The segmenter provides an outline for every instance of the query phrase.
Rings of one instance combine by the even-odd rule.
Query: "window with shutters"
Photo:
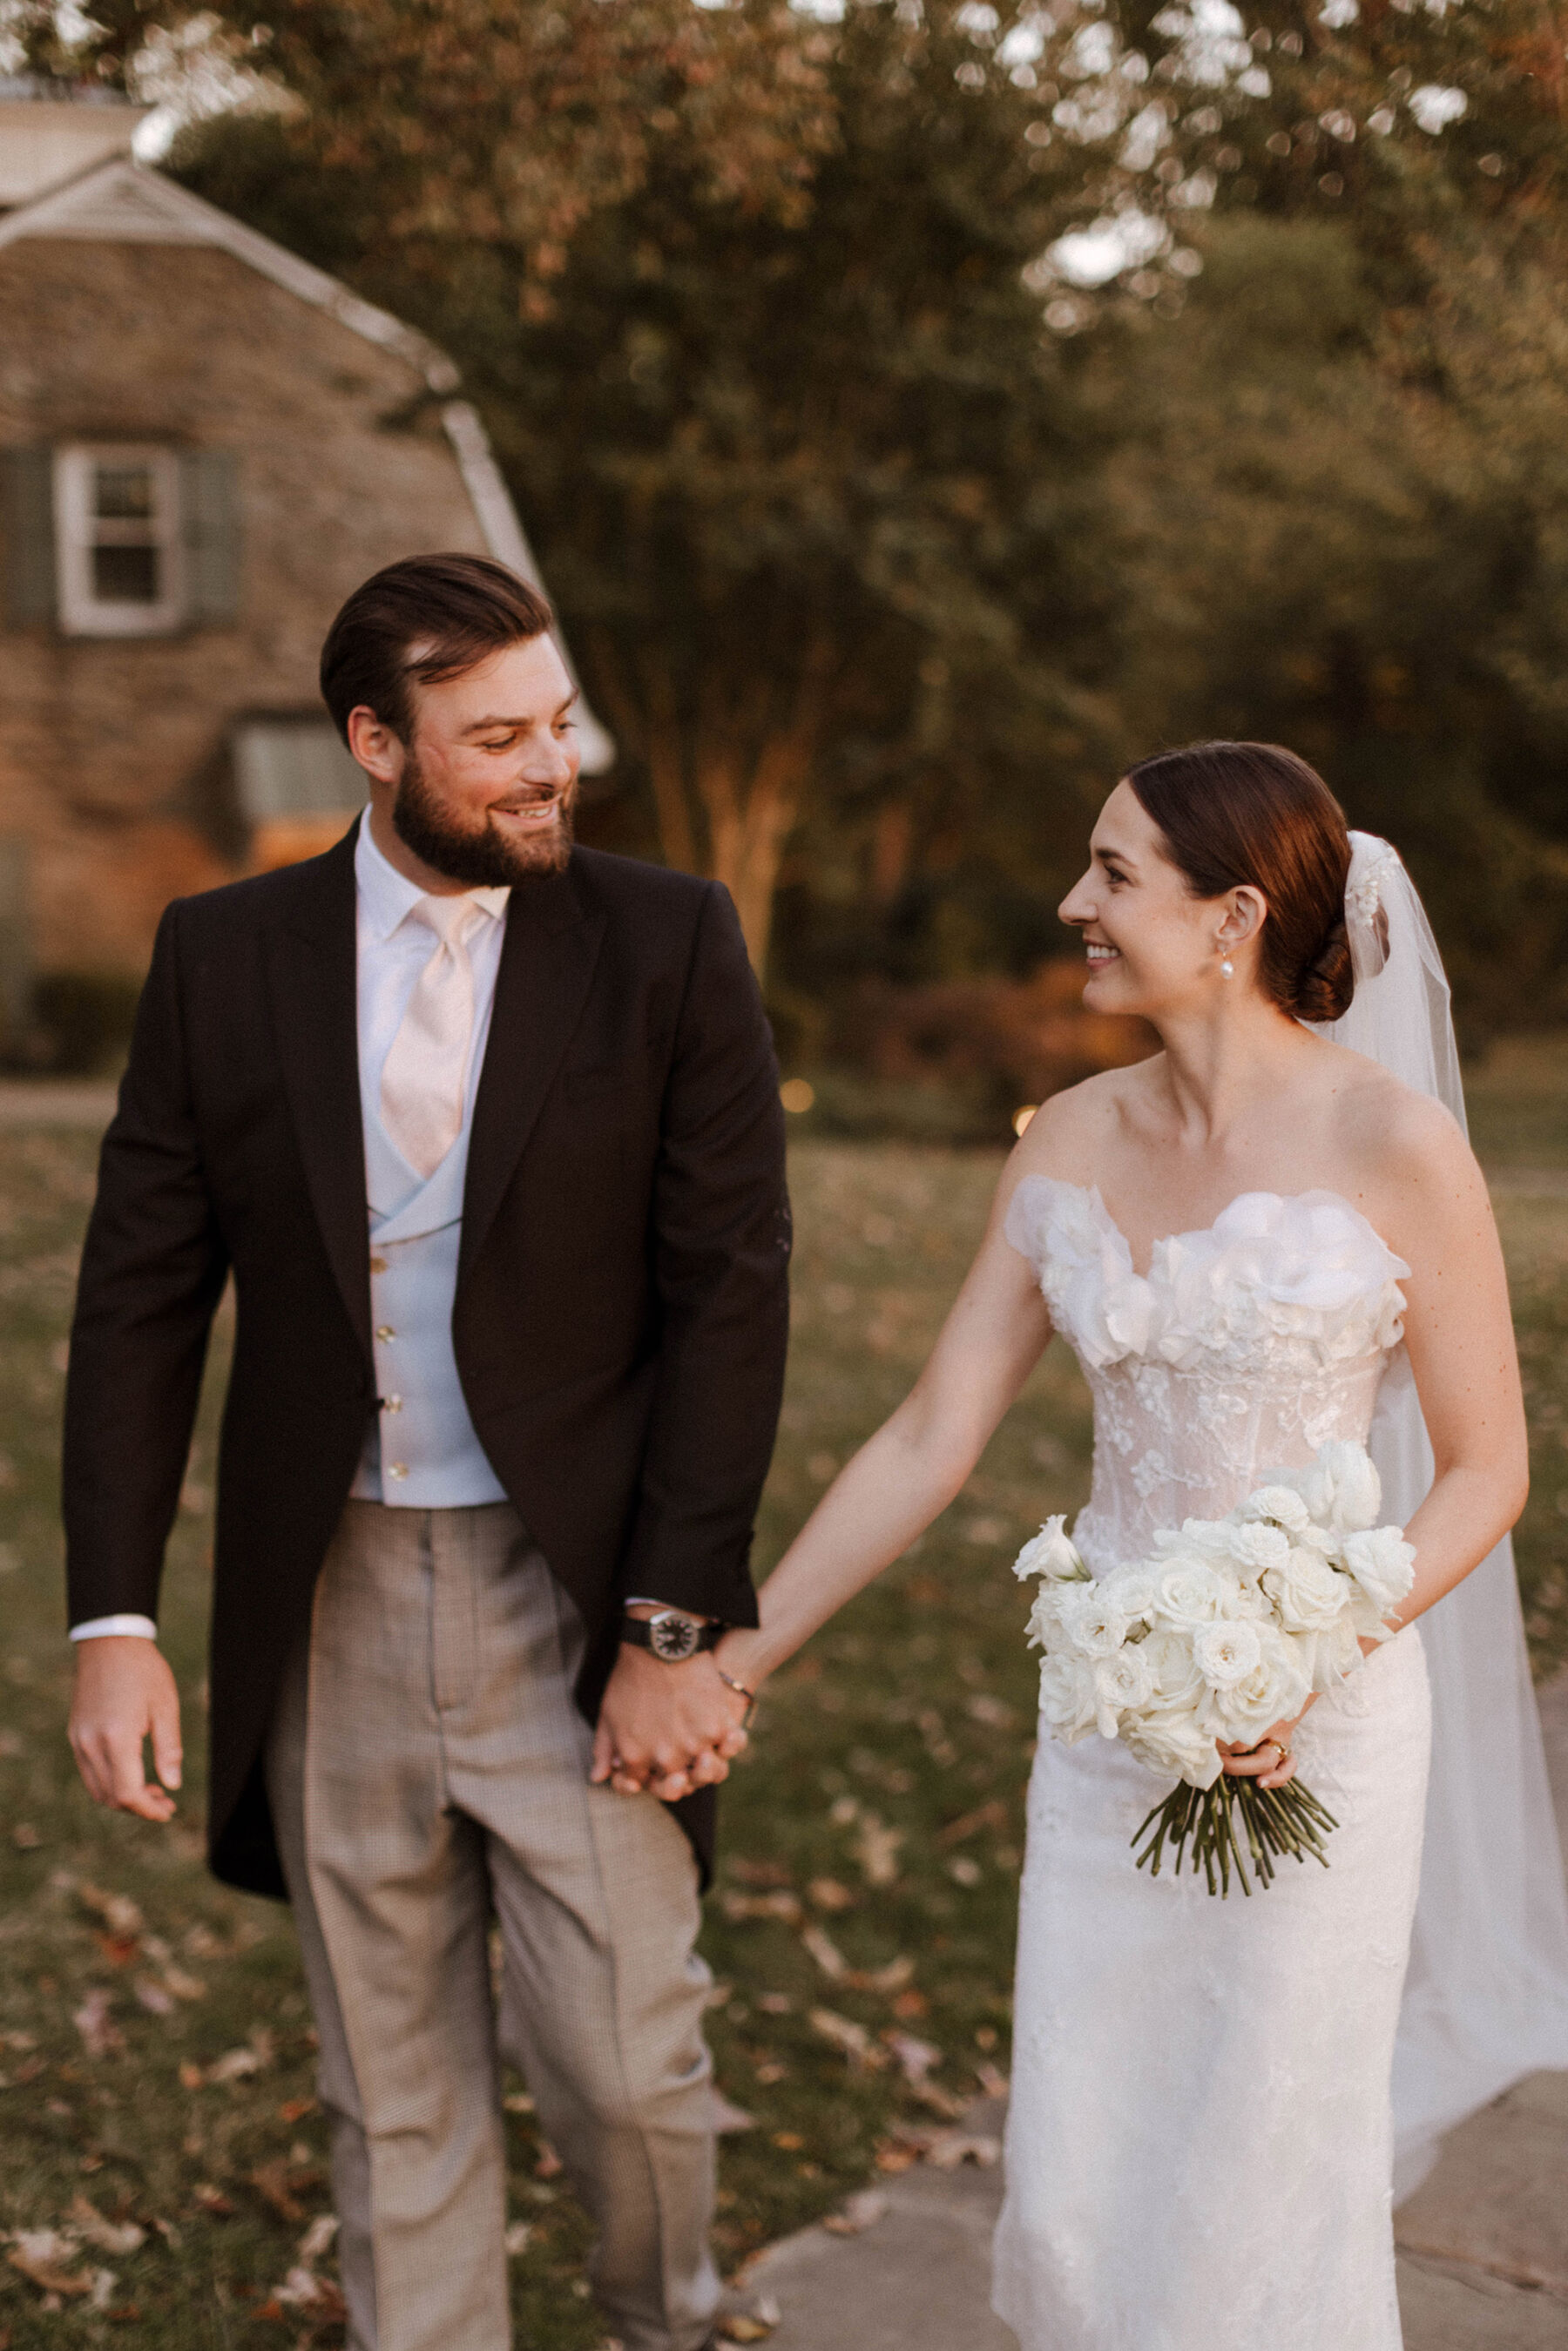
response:
[[[153,444],[98,444],[64,445],[55,452],[54,482],[59,626],[69,635],[137,636],[172,632],[183,625],[188,614],[185,517],[182,511],[182,467],[177,452]]]

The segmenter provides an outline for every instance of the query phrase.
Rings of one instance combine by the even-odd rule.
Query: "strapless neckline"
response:
[[[1106,1204],[1098,1186],[1083,1186],[1061,1178],[1034,1173],[1021,1180],[1053,1185],[1084,1198],[1126,1251],[1130,1269],[1136,1280],[1147,1281],[1156,1279],[1162,1252],[1182,1243],[1211,1238],[1227,1217],[1241,1206],[1254,1201],[1282,1208],[1329,1201],[1342,1207],[1391,1257],[1397,1254],[1374,1224],[1342,1192],[1327,1186],[1285,1194],[1261,1188],[1234,1195],[1207,1224],[1156,1236],[1151,1243],[1149,1269],[1140,1274],[1133,1264],[1132,1241]]]

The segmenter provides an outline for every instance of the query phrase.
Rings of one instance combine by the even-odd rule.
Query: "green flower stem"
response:
[[[1222,1775],[1210,1790],[1199,1790],[1182,1782],[1147,1814],[1132,1839],[1137,1866],[1157,1877],[1170,1845],[1173,1875],[1179,1876],[1185,1863],[1195,1874],[1201,1869],[1212,1896],[1228,1896],[1233,1873],[1245,1896],[1250,1896],[1253,1878],[1265,1888],[1275,1881],[1277,1858],[1287,1855],[1302,1864],[1309,1856],[1328,1867],[1322,1836],[1338,1825],[1334,1816],[1295,1778],[1279,1789],[1262,1789],[1252,1777]]]

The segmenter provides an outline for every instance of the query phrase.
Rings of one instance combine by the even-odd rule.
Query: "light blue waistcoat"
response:
[[[388,1137],[376,1105],[366,1104],[363,1119],[370,1218],[371,1317],[380,1412],[371,1426],[351,1492],[355,1498],[410,1508],[451,1508],[507,1499],[473,1426],[458,1378],[451,1333],[471,1118],[430,1177],[422,1180]]]

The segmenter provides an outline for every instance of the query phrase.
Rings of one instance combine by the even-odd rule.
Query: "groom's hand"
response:
[[[622,1645],[604,1696],[595,1736],[591,1782],[630,1794],[648,1790],[664,1802],[674,1802],[704,1785],[716,1784],[727,1777],[729,1762],[748,1743],[742,1721],[747,1703],[725,1684],[706,1652],[677,1664],[667,1662],[640,1648]]]
[[[76,1679],[68,1735],[84,1782],[94,1801],[162,1823],[177,1810],[169,1792],[181,1786],[183,1756],[178,1689],[171,1668],[153,1641],[139,1635],[103,1635],[76,1644]],[[151,1739],[156,1783],[144,1778],[143,1744]]]

